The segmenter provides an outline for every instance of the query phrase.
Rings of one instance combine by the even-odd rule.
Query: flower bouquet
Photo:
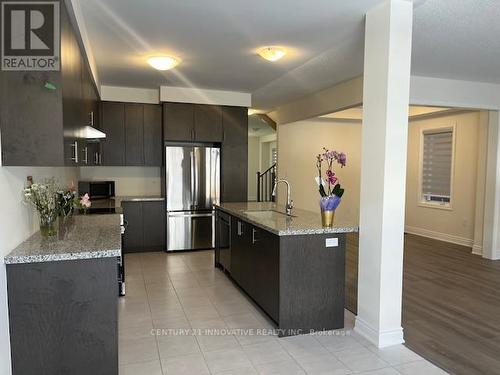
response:
[[[322,225],[326,227],[331,227],[333,222],[335,211],[341,201],[344,191],[341,187],[338,178],[333,170],[333,166],[334,162],[338,163],[343,168],[346,164],[347,157],[345,153],[341,152],[333,151],[324,148],[322,153],[317,155],[317,161],[316,165],[318,170],[318,176],[316,179],[319,189],[320,197],[320,206],[322,217]],[[325,180],[322,176],[322,165],[324,161],[327,168],[325,174]]]
[[[31,203],[38,211],[40,222],[40,231],[43,237],[53,236],[57,234],[57,226],[56,224],[59,212],[58,201],[58,189],[54,179],[55,178],[45,179],[43,183],[34,183],[24,189],[24,197],[25,201]]]

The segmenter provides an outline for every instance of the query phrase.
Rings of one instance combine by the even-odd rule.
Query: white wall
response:
[[[406,231],[434,237],[472,247],[474,239],[474,224],[477,215],[482,216],[481,206],[476,211],[476,178],[484,178],[484,172],[476,177],[478,154],[480,112],[468,112],[456,114],[445,115],[410,121],[409,129],[406,203]],[[317,212],[319,196],[313,179],[316,175],[315,156],[324,147],[345,151],[349,157],[347,167],[336,170],[346,190],[341,204],[338,209],[338,216],[359,223],[359,196],[361,140],[361,124],[357,122],[346,122],[322,120],[309,120],[278,126],[278,174],[282,177],[288,178],[292,186],[292,196],[296,207]],[[452,211],[418,206],[417,195],[418,190],[419,136],[421,129],[439,126],[447,126],[456,124],[456,146],[454,184],[454,203]],[[487,151],[482,147],[482,153]],[[279,202],[283,200],[282,193]]]
[[[80,168],[80,180],[88,180],[92,181],[105,180],[110,180],[115,181],[115,196],[157,195],[161,195],[161,169],[158,167],[109,167],[100,166],[96,167],[84,167]]]
[[[3,261],[4,256],[19,244],[25,240],[38,229],[38,220],[33,208],[22,203],[22,190],[25,186],[27,176],[32,175],[35,181],[48,177],[56,177],[61,184],[69,186],[72,181],[76,184],[78,180],[78,169],[74,168],[10,167],[0,167],[0,194],[2,201],[0,213],[0,375],[6,375],[11,373],[10,366],[10,352],[8,326],[8,312],[7,307],[5,265]]]

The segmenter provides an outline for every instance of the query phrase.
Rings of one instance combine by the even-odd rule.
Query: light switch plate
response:
[[[328,247],[337,247],[339,246],[338,242],[338,238],[327,238],[325,241],[325,246]]]

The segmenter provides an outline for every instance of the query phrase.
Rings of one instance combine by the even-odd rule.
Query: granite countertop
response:
[[[285,214],[284,208],[271,202],[239,202],[237,203],[223,203],[214,206],[217,208],[263,229],[280,236],[319,234],[357,232],[359,227],[352,223],[345,222],[340,218],[335,217],[332,228],[323,227],[321,223],[321,215],[319,211],[315,212],[298,209],[293,209],[291,217]]]
[[[53,237],[45,238],[38,232],[22,243],[4,258],[5,264],[33,263],[70,260],[89,259],[121,256],[121,239],[120,214],[108,214],[106,215],[75,215],[66,219],[65,223],[60,226],[58,234]]]

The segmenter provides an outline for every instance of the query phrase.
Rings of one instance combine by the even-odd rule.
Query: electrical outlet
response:
[[[325,246],[328,247],[339,247],[338,238],[327,238],[325,241]]]

